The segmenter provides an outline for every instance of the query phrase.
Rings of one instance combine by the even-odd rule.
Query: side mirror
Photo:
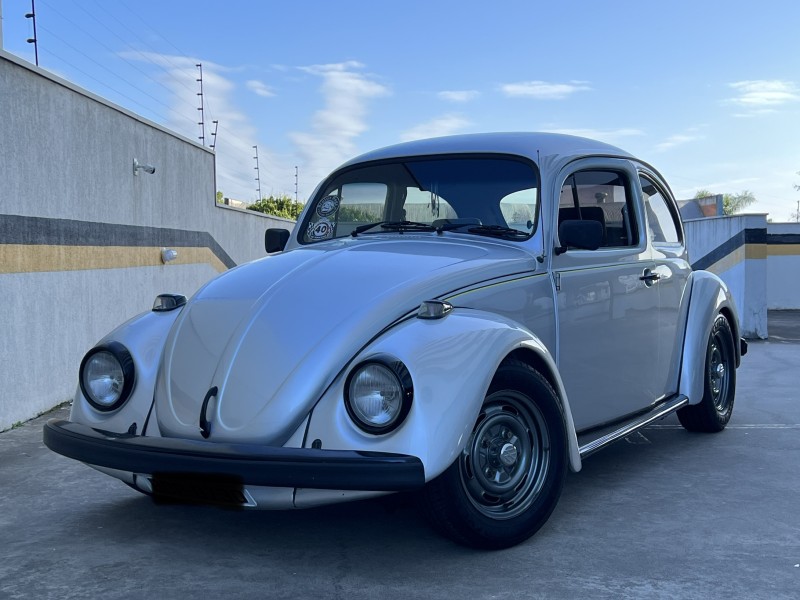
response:
[[[602,245],[604,233],[603,226],[600,222],[593,220],[565,220],[559,224],[559,238],[562,246],[556,249],[556,253],[560,254],[566,251],[570,247],[588,250],[596,250]]]
[[[267,253],[273,253],[283,251],[290,237],[290,231],[278,228],[271,228],[266,230],[265,235],[265,248]]]

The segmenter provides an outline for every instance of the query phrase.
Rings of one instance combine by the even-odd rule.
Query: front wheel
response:
[[[734,403],[736,379],[734,338],[727,318],[720,313],[716,318],[709,337],[704,365],[704,395],[700,403],[682,408],[677,413],[680,422],[686,430],[697,432],[718,432],[724,429],[731,417]]]
[[[422,503],[424,512],[436,529],[458,543],[479,548],[502,548],[512,546],[532,536],[547,520],[559,499],[566,474],[567,460],[566,434],[563,415],[555,392],[543,376],[524,362],[510,361],[499,368],[490,386],[467,444],[455,462],[440,476],[429,483],[423,491]]]

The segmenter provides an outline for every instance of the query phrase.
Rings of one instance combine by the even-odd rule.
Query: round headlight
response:
[[[84,396],[95,409],[106,412],[117,409],[127,400],[133,387],[135,375],[132,357],[125,347],[115,341],[94,348],[87,353],[82,362],[80,369],[80,386]]]
[[[387,433],[400,425],[410,409],[413,392],[410,376],[404,365],[398,361],[391,362],[370,362],[360,365],[353,370],[347,379],[346,386],[345,404],[350,416],[361,429],[373,434]]]

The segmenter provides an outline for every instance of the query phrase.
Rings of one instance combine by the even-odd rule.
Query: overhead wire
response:
[[[40,26],[51,38],[59,42],[70,49],[75,53],[83,57],[94,64],[101,69],[121,81],[127,86],[134,89],[137,93],[148,97],[172,113],[174,108],[166,104],[159,99],[138,87],[129,80],[123,77],[71,43],[52,30],[47,27]],[[71,62],[63,56],[58,56],[53,52],[53,57],[57,58],[61,63],[80,72],[106,89],[111,91],[141,107],[165,121],[170,119],[158,110],[139,101],[110,84],[106,80],[101,80]]]
[[[115,21],[143,46],[151,49],[153,53],[157,55],[172,66],[176,70],[181,70],[185,69],[185,65],[180,65],[174,62],[170,55],[161,53],[140,37],[120,19],[115,15],[107,10],[107,6],[102,5],[96,0],[91,0],[101,12]],[[172,72],[148,57],[144,53],[130,45],[127,41],[114,31],[109,28],[94,15],[80,5],[78,6],[102,25],[118,39],[129,48],[140,55],[147,62],[161,68],[167,76],[172,76]],[[188,85],[181,78],[177,81],[187,90],[194,93],[196,91]],[[179,55],[183,58],[189,58],[187,54],[179,50]]]
[[[127,99],[155,114],[167,121],[168,117],[132,98],[120,90],[115,88],[104,81],[99,80],[82,69],[66,60],[62,57],[57,57],[62,63],[82,73],[102,86]],[[39,29],[43,30],[49,34],[52,38],[60,42],[96,65],[103,70],[109,73],[127,85],[131,84],[119,75],[59,36],[54,31],[40,25]],[[135,86],[130,85],[138,92],[146,96],[171,111],[173,108],[166,104],[157,98]]]

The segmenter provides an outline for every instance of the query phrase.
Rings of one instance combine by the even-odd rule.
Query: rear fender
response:
[[[736,365],[740,365],[739,323],[737,310],[731,294],[726,285],[718,276],[706,271],[695,271],[690,275],[691,293],[684,340],[680,375],[679,392],[689,398],[689,404],[696,404],[701,401],[704,393],[705,363],[708,341],[713,324],[717,314],[724,312],[730,323],[734,339],[734,345],[736,356]]]
[[[409,319],[400,323],[374,341],[358,354],[339,375],[313,410],[306,437],[306,448],[315,443],[323,448],[391,452],[418,456],[424,464],[426,481],[433,479],[450,466],[467,443],[493,376],[502,362],[513,351],[523,349],[535,353],[552,373],[543,373],[553,384],[559,398],[567,432],[571,467],[577,472],[581,467],[576,435],[566,394],[554,362],[547,349],[536,336],[516,323],[496,314],[478,310],[456,309],[446,317],[438,320]],[[344,403],[344,381],[354,367],[379,355],[387,355],[401,360],[409,370],[413,381],[414,397],[410,412],[402,425],[386,435],[371,435],[360,430],[348,416]]]

